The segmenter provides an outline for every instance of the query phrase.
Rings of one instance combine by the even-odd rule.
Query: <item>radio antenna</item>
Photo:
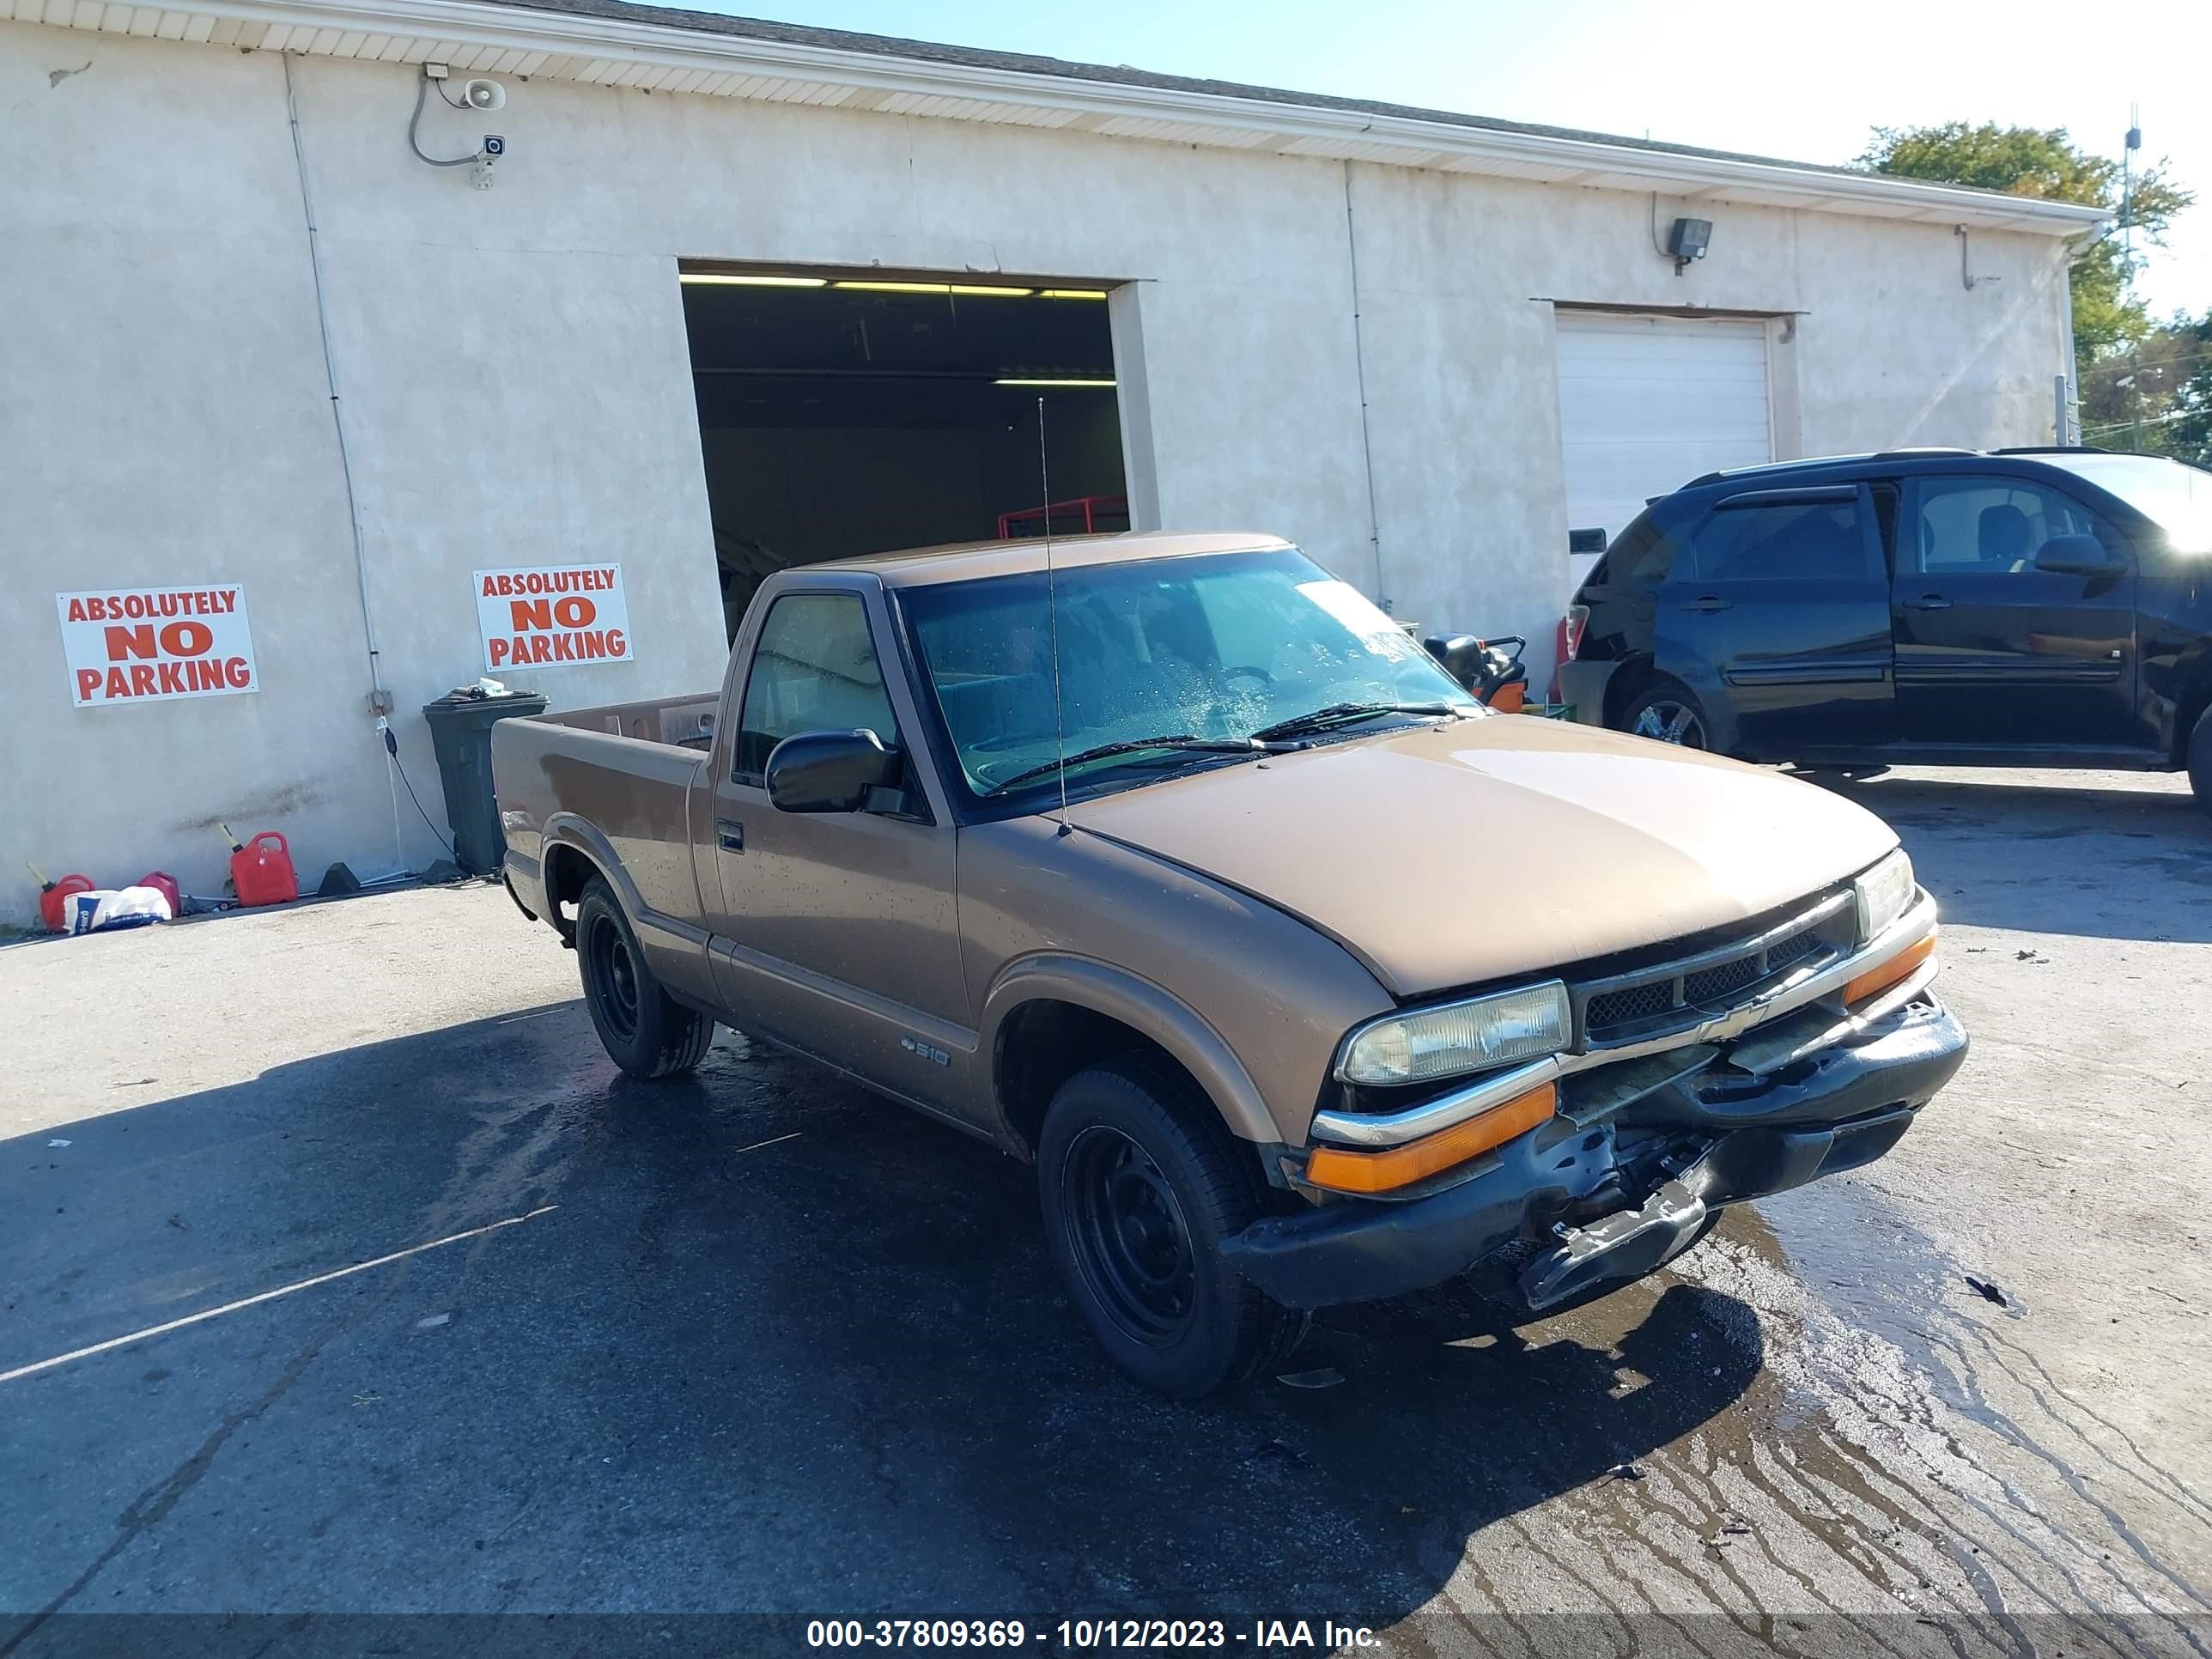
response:
[[[1041,393],[1037,398],[1037,423],[1048,627],[1055,732],[1056,772],[1060,797],[1060,826],[1056,835],[1064,837],[1073,833],[1068,814],[1066,764],[1066,760],[1060,658],[1058,639],[1055,575],[1052,546],[1051,497],[1046,437],[1045,398]]]

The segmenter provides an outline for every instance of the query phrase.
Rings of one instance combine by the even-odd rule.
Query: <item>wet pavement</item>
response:
[[[1738,1212],[1675,1273],[1519,1330],[1461,1288],[1322,1316],[1284,1382],[1198,1407],[1156,1401],[1105,1369],[1057,1289],[1040,1237],[1029,1172],[986,1148],[726,1033],[694,1082],[633,1085],[605,1061],[574,994],[573,962],[487,888],[408,893],[154,932],[0,951],[12,1088],[0,1102],[0,1652],[97,1651],[136,1626],[88,1626],[86,1614],[352,1613],[953,1614],[1048,1627],[1082,1614],[1227,1620],[1224,1646],[1259,1651],[1255,1619],[1369,1627],[1388,1652],[2212,1652],[2212,1267],[2201,1226],[2212,1165],[2212,830],[2173,779],[1916,773],[1846,786],[1898,825],[1946,912],[1944,991],[1976,1037],[1966,1072],[1891,1157],[1865,1170]],[[479,1653],[505,1628],[404,1626],[387,1648]],[[798,1626],[695,1627],[725,1651],[803,1649]],[[529,1626],[577,1652],[605,1647],[605,1626]],[[235,1626],[206,1651],[250,1650],[262,1627]]]

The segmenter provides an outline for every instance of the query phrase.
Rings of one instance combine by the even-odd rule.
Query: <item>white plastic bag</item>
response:
[[[64,931],[71,935],[139,927],[172,920],[172,911],[166,896],[156,888],[133,886],[118,890],[97,890],[69,895],[64,905]]]

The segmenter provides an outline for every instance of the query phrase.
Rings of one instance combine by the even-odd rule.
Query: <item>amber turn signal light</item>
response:
[[[1936,931],[1931,928],[1929,933],[1884,963],[1850,980],[1844,993],[1844,1003],[1849,1007],[1906,979],[1933,955],[1936,943]]]
[[[1557,1089],[1548,1082],[1467,1121],[1405,1145],[1377,1152],[1361,1152],[1329,1146],[1316,1147],[1310,1156],[1305,1172],[1307,1181],[1316,1186],[1347,1193],[1372,1194],[1399,1189],[1466,1161],[1540,1125],[1554,1115]]]

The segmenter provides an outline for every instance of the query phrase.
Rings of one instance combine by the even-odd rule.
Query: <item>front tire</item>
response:
[[[697,1067],[713,1042],[714,1021],[672,1000],[647,966],[629,921],[605,879],[594,877],[586,886],[578,904],[574,939],[586,1006],[606,1053],[626,1075],[641,1080],[664,1080],[688,1073]]]
[[[2208,708],[2200,716],[2193,731],[2187,750],[2187,771],[2197,803],[2209,815],[2212,815],[2212,708]]]
[[[1623,712],[1620,730],[1687,748],[1706,750],[1711,748],[1710,731],[1704,711],[1694,695],[1679,683],[1662,677],[1644,686]]]
[[[1250,1151],[1225,1133],[1209,1103],[1182,1076],[1148,1057],[1131,1056],[1079,1071],[1056,1091],[1044,1121],[1038,1151],[1040,1194],[1048,1240],[1077,1310],[1116,1365],[1149,1388],[1176,1398],[1198,1398],[1248,1380],[1285,1357],[1304,1331],[1304,1317],[1268,1300],[1220,1257],[1219,1245],[1265,1212],[1267,1190]]]

